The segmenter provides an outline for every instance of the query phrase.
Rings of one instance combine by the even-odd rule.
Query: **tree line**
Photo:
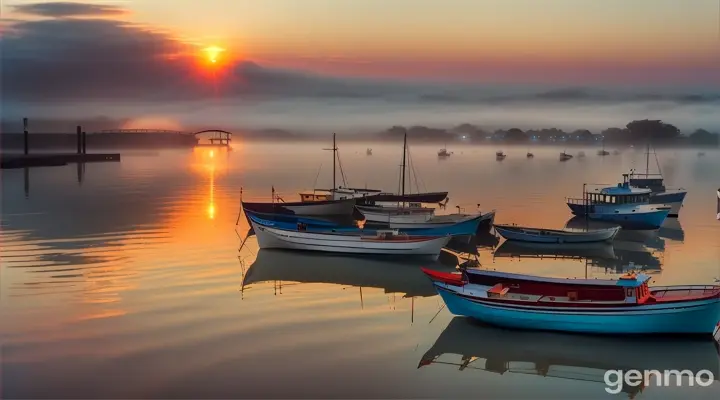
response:
[[[624,128],[616,127],[610,127],[597,134],[585,129],[581,129],[570,132],[566,132],[561,129],[553,128],[523,130],[518,128],[502,129],[491,132],[474,125],[465,123],[450,129],[431,128],[423,126],[414,126],[407,128],[400,126],[395,126],[383,132],[383,136],[402,136],[407,129],[409,137],[418,139],[437,140],[452,135],[454,139],[458,137],[473,141],[497,140],[511,142],[561,142],[566,141],[619,143],[628,144],[644,144],[649,142],[655,144],[689,143],[689,144],[719,146],[720,142],[720,134],[710,132],[704,129],[698,129],[688,135],[684,135],[677,126],[658,120],[650,120],[646,119],[630,121]]]

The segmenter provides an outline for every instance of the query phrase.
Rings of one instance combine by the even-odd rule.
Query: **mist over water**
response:
[[[422,125],[431,127],[448,128],[464,123],[471,123],[486,129],[495,129],[516,127],[521,129],[556,128],[565,130],[588,129],[597,133],[609,127],[624,127],[628,122],[638,119],[659,119],[677,126],[686,134],[700,128],[720,132],[720,114],[717,103],[680,103],[672,101],[571,101],[525,100],[502,102],[453,102],[445,100],[422,101],[367,99],[328,99],[304,98],[294,99],[265,99],[221,99],[197,101],[172,101],[164,103],[122,102],[97,105],[73,102],[54,105],[36,105],[18,108],[8,107],[5,113],[5,120],[20,113],[67,121],[65,131],[71,131],[78,120],[101,116],[125,121],[121,123],[108,123],[106,128],[187,129],[213,128],[231,130],[254,129],[280,129],[303,133],[374,133],[396,125]]]

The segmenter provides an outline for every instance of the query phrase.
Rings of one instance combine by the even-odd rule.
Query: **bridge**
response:
[[[162,133],[183,134],[189,134],[186,132],[172,130],[154,129],[113,129],[111,130],[103,130],[97,133],[108,134],[116,134],[139,133]]]

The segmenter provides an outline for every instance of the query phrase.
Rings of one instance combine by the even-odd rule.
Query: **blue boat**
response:
[[[458,273],[446,273],[424,269],[452,314],[478,319],[486,323],[512,328],[605,334],[699,334],[711,336],[720,316],[720,285],[688,285],[648,287],[649,275],[630,273],[615,279],[574,279],[541,277],[472,268]]]
[[[591,191],[583,190],[583,199],[567,198],[567,204],[573,214],[586,217],[590,219],[616,223],[626,229],[633,229],[650,230],[659,229],[671,211],[671,206],[650,204],[651,189],[631,187],[629,183],[627,174],[624,174],[625,180],[615,187],[608,187]]]
[[[245,210],[245,214],[249,221],[253,221],[258,224],[266,226],[270,226],[288,230],[293,230],[301,227],[307,231],[319,233],[327,232],[348,233],[361,233],[369,234],[376,231],[374,228],[366,229],[355,226],[348,226],[339,224],[335,224],[329,221],[312,218],[289,215],[267,214],[256,213],[251,211]],[[481,222],[485,216],[484,214],[478,214],[461,220],[455,224],[429,228],[400,228],[396,230],[409,235],[428,236],[468,236],[475,235]]]

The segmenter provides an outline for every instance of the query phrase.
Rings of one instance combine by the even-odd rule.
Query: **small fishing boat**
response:
[[[611,242],[620,230],[619,226],[611,228],[595,230],[581,231],[560,230],[525,227],[510,225],[494,225],[495,230],[506,239],[516,241],[542,243],[579,243],[602,242]]]
[[[418,204],[411,203],[409,207],[399,206],[366,206],[356,205],[355,207],[363,216],[367,222],[385,224],[414,223],[423,223],[428,221],[434,216],[435,208],[422,207]]]
[[[598,150],[597,155],[602,156],[606,156],[610,154],[609,152],[603,149],[604,150]]]
[[[442,215],[434,215],[429,219],[425,221],[414,222],[414,221],[407,222],[399,221],[389,223],[390,228],[393,229],[424,228],[424,229],[446,227],[453,226],[460,223],[464,223],[470,221],[475,221],[479,223],[492,224],[495,216],[495,210],[487,213],[465,214],[461,213]]]
[[[583,199],[568,198],[566,203],[574,215],[586,216],[591,219],[616,223],[627,229],[639,229],[652,230],[660,228],[670,212],[671,206],[650,204],[651,190],[631,187],[628,180],[628,174],[623,174],[624,182],[614,187],[607,187],[590,192],[583,188]]]
[[[291,215],[261,214],[247,211],[245,213],[249,223],[255,222],[261,225],[269,226],[291,230],[296,229],[299,224],[304,225],[306,231],[322,233],[326,232],[349,233],[372,235],[377,233],[378,229],[369,228],[367,225],[360,227],[355,225],[336,223],[330,221],[312,218]],[[470,218],[464,219],[450,225],[440,224],[425,226],[413,226],[396,228],[390,227],[390,229],[396,229],[403,233],[410,235],[435,236],[443,236],[447,235],[456,236],[469,236],[474,235],[478,232],[489,216],[486,214],[479,214]]]
[[[296,230],[282,229],[260,224],[253,220],[252,224],[260,249],[272,248],[358,254],[399,255],[431,256],[437,258],[441,250],[449,241],[452,236],[411,236],[403,234],[396,230],[377,230],[374,235],[369,235],[353,233],[331,233],[327,232],[319,233],[307,231],[303,225],[299,225]]]
[[[243,209],[261,213],[321,216],[344,215],[352,215],[356,202],[354,199],[333,200],[331,192],[300,192],[301,202],[285,202],[281,197],[277,196],[273,189],[273,201],[269,202],[241,202]]]
[[[372,150],[371,148],[367,148],[366,151],[366,155],[370,156],[371,154],[372,156]]]
[[[443,148],[438,151],[438,157],[443,158],[451,156],[453,154],[452,152],[448,152],[446,148]]]
[[[499,152],[496,152],[496,159],[497,161],[501,161],[505,159],[508,156],[501,151],[497,151]]]
[[[560,162],[561,161],[565,161],[569,160],[573,158],[573,156],[564,152],[562,152],[559,157]]]
[[[617,279],[575,279],[543,277],[472,268],[456,273],[445,273],[424,269],[425,273],[429,276],[450,312],[456,315],[471,317],[487,323],[513,328],[605,334],[696,334],[711,335],[720,315],[720,285],[688,285],[648,287],[649,275],[629,273]]]
[[[529,151],[526,155],[526,158],[534,158],[534,154],[530,152]]]

